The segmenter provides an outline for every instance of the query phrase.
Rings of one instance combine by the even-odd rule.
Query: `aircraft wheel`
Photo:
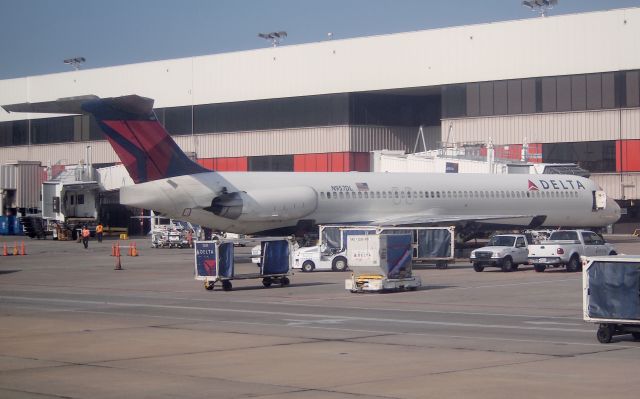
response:
[[[270,278],[264,278],[262,282],[263,286],[266,287],[270,287],[272,284],[272,279]]]
[[[337,256],[339,257],[334,258],[332,262],[332,269],[335,271],[345,271],[347,268],[347,260],[346,258],[342,256]]]
[[[513,266],[512,259],[508,256],[504,258],[502,262],[501,269],[504,272],[511,272],[513,268]]]
[[[614,326],[606,324],[601,324],[598,329],[597,332],[597,338],[600,343],[610,343],[612,339],[613,334]]]
[[[473,267],[476,272],[482,272],[484,269],[484,267],[478,263],[473,263]]]
[[[232,289],[232,285],[231,281],[227,280],[223,280],[222,283],[222,287],[224,291],[231,291]]]
[[[315,268],[315,266],[313,262],[308,260],[304,262],[302,266],[302,271],[305,272],[312,272]]]
[[[545,271],[546,267],[546,265],[538,264],[534,264],[534,269],[535,271],[540,273]]]

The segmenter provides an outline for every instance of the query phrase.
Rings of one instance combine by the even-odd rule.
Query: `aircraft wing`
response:
[[[433,225],[447,223],[472,222],[481,223],[501,223],[512,224],[516,222],[523,225],[538,225],[544,223],[545,216],[537,215],[517,215],[513,214],[495,215],[435,215],[415,214],[413,215],[404,215],[380,219],[368,222],[373,225],[386,226],[421,225]]]

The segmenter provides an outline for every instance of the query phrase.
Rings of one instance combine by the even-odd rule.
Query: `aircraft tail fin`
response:
[[[95,96],[87,96],[62,99],[52,102],[17,104],[2,107],[9,112],[33,112],[83,114],[89,113],[93,115],[133,180],[135,184],[160,179],[209,171],[190,159],[179,147],[156,118],[153,112],[153,100],[135,95],[101,99]]]

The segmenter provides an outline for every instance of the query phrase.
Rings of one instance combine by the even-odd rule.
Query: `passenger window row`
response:
[[[320,192],[320,199],[425,199],[433,198],[458,199],[466,199],[471,198],[480,199],[511,198],[515,199],[536,198],[578,198],[578,191],[516,191],[472,190],[456,191],[361,191],[357,192],[353,191],[341,192]]]

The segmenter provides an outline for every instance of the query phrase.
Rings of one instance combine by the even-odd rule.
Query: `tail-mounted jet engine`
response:
[[[306,186],[297,186],[274,189],[259,189],[247,191],[226,192],[214,198],[209,207],[203,208],[220,217],[230,219],[255,222],[264,221],[299,219],[308,215],[316,209],[318,200],[316,191]]]

